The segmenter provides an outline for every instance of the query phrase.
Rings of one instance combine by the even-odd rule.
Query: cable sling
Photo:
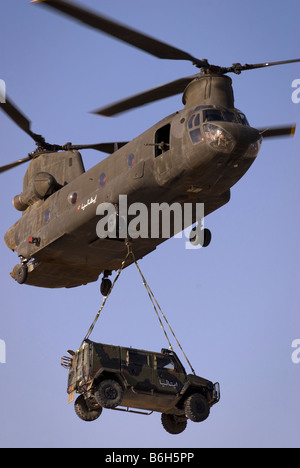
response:
[[[95,318],[81,344],[79,349],[81,349],[85,341],[88,340],[97,322],[107,300],[126,263],[126,260],[131,256],[133,260],[142,279],[144,285],[146,289],[151,302],[160,324],[161,328],[162,328],[169,345],[169,349],[173,351],[173,348],[160,316],[159,312],[166,323],[176,342],[183,354],[187,362],[190,367],[193,374],[195,375],[195,372],[191,364],[182,347],[169,323],[159,304],[156,299],[141,270],[136,260],[133,252],[131,243],[128,241],[126,241],[127,253],[115,278],[107,295],[108,296],[103,297],[103,301],[101,306],[95,317]]]

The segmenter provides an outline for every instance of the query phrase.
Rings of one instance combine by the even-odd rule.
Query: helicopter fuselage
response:
[[[10,249],[16,251],[21,259],[29,265],[27,284],[45,287],[72,287],[98,280],[100,272],[118,270],[126,252],[124,243],[121,239],[99,238],[95,232],[99,217],[95,212],[101,203],[113,203],[118,210],[119,195],[126,195],[128,204],[139,202],[149,207],[151,203],[204,203],[205,216],[227,203],[230,198],[230,188],[247,172],[257,155],[261,141],[260,133],[249,125],[244,114],[236,109],[207,103],[196,105],[193,98],[191,107],[187,102],[184,109],[167,117],[87,171],[81,168],[81,155],[76,151],[46,153],[30,163],[36,167],[31,172],[48,172],[56,179],[60,188],[50,195],[31,204],[23,211],[23,215],[5,235],[5,242]],[[165,238],[150,238],[134,238],[133,245],[136,258],[141,258],[155,249]],[[75,177],[58,180],[62,167],[76,168]],[[16,270],[10,274],[16,279]],[[44,157],[48,162],[41,166]]]

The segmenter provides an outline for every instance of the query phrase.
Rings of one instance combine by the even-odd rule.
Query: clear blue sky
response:
[[[292,363],[292,340],[300,338],[299,283],[300,261],[299,180],[300,106],[291,102],[292,81],[300,77],[299,63],[284,66],[252,71],[233,77],[236,106],[244,111],[253,127],[299,122],[295,139],[265,141],[255,165],[233,189],[230,204],[206,218],[206,225],[213,231],[213,242],[208,249],[184,250],[184,239],[171,239],[139,263],[198,374],[221,383],[222,399],[212,410],[210,419],[202,424],[189,422],[187,430],[179,436],[170,436],[161,426],[159,413],[147,417],[104,410],[99,421],[87,424],[77,418],[71,405],[67,406],[67,373],[59,364],[61,355],[79,346],[100,304],[99,287],[97,283],[71,290],[49,290],[17,285],[8,275],[19,259],[1,242],[1,283],[0,338],[6,342],[7,362],[0,365],[0,447],[299,447],[299,400],[300,366]],[[182,107],[180,95],[112,119],[101,118],[87,112],[117,99],[196,72],[189,63],[160,60],[25,0],[2,0],[0,20],[1,59],[0,78],[5,80],[8,94],[31,119],[33,131],[44,135],[48,141],[61,144],[71,140],[74,144],[131,139],[162,118]],[[86,0],[85,5],[213,63],[228,66],[234,62],[251,63],[299,58],[299,0],[210,1],[182,0]],[[94,341],[154,350],[167,346],[135,268],[130,267],[122,275],[91,337]],[[2,165],[23,157],[34,148],[30,139],[0,112],[0,152]],[[1,175],[1,236],[19,217],[10,200],[21,190],[26,165]],[[92,167],[104,155],[87,150],[83,155],[86,168]]]

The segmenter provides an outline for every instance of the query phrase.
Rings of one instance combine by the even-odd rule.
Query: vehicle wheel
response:
[[[85,399],[83,395],[80,395],[76,400],[74,406],[75,411],[78,417],[84,421],[90,422],[95,420],[101,415],[102,411],[102,407],[99,407],[99,409],[95,409],[91,410],[88,407]]]
[[[102,283],[101,281],[100,291],[103,296],[107,296],[109,292],[112,285],[112,284],[111,280],[107,278],[103,278]]]
[[[182,417],[179,417],[175,415],[162,413],[161,418],[162,425],[167,432],[171,434],[178,434],[182,432],[186,429],[187,424],[187,420]]]
[[[123,391],[121,385],[116,381],[112,379],[107,379],[100,382],[100,383],[95,393],[95,397],[99,405],[106,408],[114,408],[120,404],[123,396]]]
[[[210,413],[210,409],[208,403],[206,399],[202,394],[198,393],[193,393],[195,394],[190,395],[185,402],[185,411],[186,415],[191,421],[196,422],[201,422],[207,419]]]
[[[18,269],[16,275],[16,279],[19,284],[22,284],[26,282],[28,274],[28,269],[26,265],[21,265]]]

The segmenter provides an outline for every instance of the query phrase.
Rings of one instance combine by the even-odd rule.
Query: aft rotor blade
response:
[[[1,104],[0,107],[15,123],[37,143],[44,144],[44,138],[40,135],[35,134],[31,130],[31,123],[29,119],[22,113],[10,99],[6,98],[6,102]]]
[[[179,79],[138,94],[96,110],[93,113],[105,116],[111,116],[116,115],[121,113],[144,105],[153,102],[178,94],[183,92],[188,84],[199,75],[196,74],[188,77]]]
[[[271,127],[262,129],[258,129],[258,130],[263,138],[281,137],[286,136],[294,136],[296,129],[296,124],[292,124],[292,125],[277,127]]]
[[[95,144],[88,145],[90,144],[84,145],[73,145],[69,148],[72,149],[78,150],[85,149],[93,149],[102,152],[106,153],[111,154],[120,148],[121,148],[127,144],[129,143],[127,142],[109,142],[105,143],[101,143]]]
[[[103,32],[120,40],[138,48],[159,58],[177,60],[188,60],[200,67],[209,65],[206,60],[199,60],[188,53],[137,31],[129,27],[116,22],[104,16],[73,4],[73,3],[61,0],[32,0],[32,3],[40,3],[60,11],[67,15],[72,17],[81,22]]]
[[[27,162],[31,160],[32,158],[28,156],[28,157],[18,160],[13,163],[11,163],[7,165],[0,167],[0,173],[6,172],[7,171],[22,164]]]

